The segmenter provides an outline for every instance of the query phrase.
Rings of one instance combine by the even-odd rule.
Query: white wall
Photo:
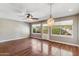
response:
[[[11,20],[4,19],[0,19],[0,41],[5,41],[17,39],[30,37],[29,36],[29,24],[22,22],[15,21]]]

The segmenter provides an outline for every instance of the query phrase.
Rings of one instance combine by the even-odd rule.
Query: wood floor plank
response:
[[[47,56],[45,55],[50,56],[79,56],[79,47],[73,46],[68,45],[54,42],[46,41],[47,40],[42,40],[30,38],[26,39],[25,37],[25,39],[15,40],[6,42],[0,43],[0,55],[2,56],[6,56],[4,55],[9,56],[7,55],[14,56]]]

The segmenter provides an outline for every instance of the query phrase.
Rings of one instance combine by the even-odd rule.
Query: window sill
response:
[[[31,33],[34,34],[42,34],[40,33]]]
[[[55,34],[51,35],[52,36],[63,37],[69,38],[73,38],[73,36],[63,35],[53,35]]]

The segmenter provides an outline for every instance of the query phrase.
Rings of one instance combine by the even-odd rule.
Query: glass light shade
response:
[[[50,27],[54,25],[54,19],[53,18],[49,18],[47,21],[48,26]]]
[[[29,19],[33,18],[31,17],[33,16],[29,16]]]
[[[33,19],[29,18],[26,19],[29,21],[33,21]]]

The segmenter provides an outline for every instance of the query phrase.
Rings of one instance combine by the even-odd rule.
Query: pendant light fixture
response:
[[[50,16],[47,21],[48,27],[50,27],[54,25],[54,20],[52,16],[52,3],[50,3],[49,7],[50,5]]]

